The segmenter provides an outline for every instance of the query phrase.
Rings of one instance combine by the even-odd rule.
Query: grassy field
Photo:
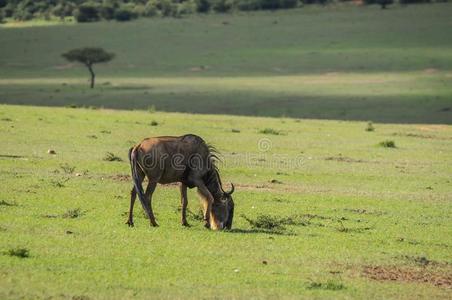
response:
[[[2,144],[0,157],[0,299],[48,299],[207,298],[312,298],[419,299],[450,298],[452,282],[452,208],[450,200],[452,196],[452,127],[448,125],[414,125],[374,124],[375,131],[367,131],[365,122],[327,121],[148,112],[14,106],[2,105],[0,109],[0,133]],[[190,229],[179,225],[179,194],[176,186],[158,186],[153,203],[160,227],[151,229],[137,204],[135,228],[125,226],[131,185],[126,154],[129,146],[146,136],[188,133],[200,134],[221,151],[223,162],[220,166],[223,182],[235,182],[236,218],[231,232],[214,232],[204,229],[198,219],[199,203],[193,190],[189,193]],[[123,159],[121,163],[103,160],[109,151]],[[378,146],[384,140],[394,140],[396,148]],[[49,148],[55,150],[55,155],[46,154]]]
[[[160,111],[269,116],[283,116],[322,119],[361,120],[395,123],[427,123],[452,124],[452,40],[450,40],[452,3],[430,5],[394,6],[387,10],[381,10],[377,7],[332,6],[320,7],[313,6],[295,10],[244,14],[193,16],[181,19],[144,19],[127,23],[105,22],[90,24],[19,27],[0,26],[0,103],[62,106],[71,105],[129,109],[144,109],[153,105]],[[99,88],[89,91],[87,70],[80,66],[66,63],[61,56],[64,51],[83,46],[100,46],[117,54],[117,58],[109,64],[97,67]]]

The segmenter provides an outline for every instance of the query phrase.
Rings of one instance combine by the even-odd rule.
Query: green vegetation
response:
[[[347,0],[186,0],[182,1],[174,0],[61,0],[57,1],[39,0],[0,0],[0,23],[4,17],[20,21],[28,21],[34,19],[42,19],[49,20],[58,18],[63,21],[69,18],[74,18],[78,22],[96,22],[100,20],[106,20],[129,21],[141,17],[181,17],[185,15],[199,13],[205,14],[210,12],[225,13],[243,11],[291,9],[310,4],[330,4],[347,3]],[[391,0],[363,0],[364,4],[379,4],[382,9],[395,2]],[[399,0],[399,4],[445,2],[442,0]]]
[[[396,148],[395,142],[392,140],[385,140],[381,142],[380,141],[379,146],[386,148]]]
[[[161,111],[271,116],[283,116],[303,118],[355,120],[397,123],[452,123],[452,41],[449,33],[452,4],[442,4],[399,7],[383,11],[376,7],[315,6],[294,10],[243,14],[194,16],[182,19],[143,19],[126,23],[99,22],[90,24],[19,28],[0,28],[0,40],[3,40],[0,58],[0,103],[60,106],[68,105],[128,109],[145,109],[151,106]],[[101,47],[117,54],[117,59],[96,68],[101,75],[94,90],[87,88],[86,67],[67,63],[60,55],[72,48],[85,47]]]
[[[100,299],[199,298],[201,291],[204,298],[355,298],[378,299],[449,298],[451,285],[452,243],[451,221],[452,125],[402,125],[378,124],[378,130],[370,134],[364,130],[365,122],[298,120],[286,118],[257,118],[220,115],[194,115],[173,113],[79,109],[75,108],[47,108],[1,105],[0,113],[0,127],[0,135],[3,141],[0,153],[0,199],[17,205],[0,205],[0,254],[0,299],[66,298]],[[136,223],[132,229],[125,225],[132,185],[127,155],[130,146],[148,136],[184,134],[188,132],[199,134],[222,152],[221,174],[224,184],[235,182],[235,220],[230,232],[212,232],[204,228],[198,213],[200,206],[195,190],[189,190],[189,229],[180,225],[180,198],[177,186],[158,186],[152,204],[160,227],[151,229],[138,202],[135,207]],[[374,146],[381,140],[391,139],[395,134],[400,149],[393,151]],[[267,127],[285,131],[287,135],[262,136],[257,129]],[[26,249],[32,254],[24,260],[10,255],[7,251],[18,248]],[[261,138],[270,138],[273,146],[264,153],[258,147]],[[123,161],[111,162],[102,160],[106,152],[116,153]],[[159,121],[161,126],[149,127],[150,117]],[[56,150],[54,156],[47,153],[49,148]],[[271,184],[272,179],[280,180],[280,184]]]
[[[167,18],[140,19],[132,22],[105,22],[112,19],[132,20],[138,16],[172,16],[175,9],[181,14],[237,9],[252,10],[265,2],[271,9],[272,1],[192,1],[174,2],[169,0],[142,2],[144,11],[136,11],[135,2],[111,7],[90,11],[97,3],[58,1],[58,16],[101,22],[82,24],[46,22],[36,19],[42,11],[31,12],[33,20],[18,26],[6,15],[7,23],[0,26],[0,135],[2,143],[0,161],[0,299],[29,299],[56,298],[75,299],[234,298],[426,299],[449,298],[452,285],[452,181],[452,41],[450,37],[452,3],[403,7],[394,5],[386,11],[376,6],[357,7],[340,5],[314,6],[284,11],[212,15],[199,13],[183,19]],[[188,227],[180,226],[180,195],[176,185],[158,186],[152,204],[160,227],[151,229],[138,202],[135,206],[135,228],[126,225],[131,185],[128,149],[146,136],[199,134],[223,153],[220,167],[223,183],[234,182],[235,217],[232,231],[216,232],[205,230],[195,189],[189,191]],[[61,54],[78,47],[99,47],[118,54],[117,59],[98,68],[101,76],[93,90],[86,85],[86,67],[65,61]],[[23,19],[30,19],[28,8],[44,1],[27,1]]]

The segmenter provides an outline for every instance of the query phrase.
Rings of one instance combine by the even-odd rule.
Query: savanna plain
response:
[[[341,6],[309,7],[287,11],[195,16],[179,19],[142,19],[128,23],[102,22],[91,24],[7,24],[0,27],[0,299],[103,299],[202,298],[259,299],[272,298],[450,299],[452,284],[452,38],[451,3],[389,8]],[[151,229],[138,202],[135,211],[135,228],[125,225],[132,186],[127,154],[129,148],[146,136],[198,134],[221,151],[220,173],[226,190],[234,182],[235,217],[231,231],[209,231],[202,226],[199,201],[195,190],[189,191],[189,227],[180,226],[180,196],[176,185],[158,186],[152,201],[159,227]],[[96,88],[89,89],[85,67],[65,62],[60,53],[82,46],[99,46],[117,55],[109,64],[95,66],[97,77]]]

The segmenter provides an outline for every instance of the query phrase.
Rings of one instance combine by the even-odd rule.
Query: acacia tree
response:
[[[78,62],[83,64],[87,67],[89,71],[91,76],[91,80],[90,87],[94,89],[95,79],[95,74],[93,70],[93,64],[107,62],[113,59],[115,55],[111,53],[106,52],[103,48],[92,48],[88,47],[86,48],[73,49],[61,55],[70,62]]]

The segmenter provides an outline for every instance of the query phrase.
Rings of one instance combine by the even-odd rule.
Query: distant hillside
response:
[[[347,0],[92,0],[88,1],[80,0],[43,0],[39,1],[27,0],[0,0],[0,22],[9,19],[24,21],[36,19],[74,18],[79,22],[95,22],[101,20],[129,21],[141,17],[179,17],[189,14],[214,12],[219,13],[228,13],[234,11],[244,11],[267,10],[289,9],[311,4],[319,4],[323,5],[334,2],[353,2]],[[357,2],[353,0],[354,4],[377,4],[384,8],[395,2],[402,4],[416,3],[447,2],[443,0],[365,0]]]

